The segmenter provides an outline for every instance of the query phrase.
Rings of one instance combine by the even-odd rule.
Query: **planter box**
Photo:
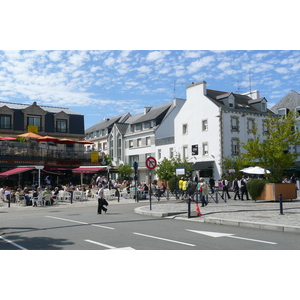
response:
[[[254,200],[279,200],[279,195],[281,192],[282,196],[282,200],[290,200],[295,199],[297,198],[296,187],[294,183],[276,183],[278,184],[272,183],[266,183],[263,191],[261,195],[257,198]]]

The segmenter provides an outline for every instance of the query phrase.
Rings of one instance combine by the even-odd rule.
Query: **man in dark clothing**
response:
[[[235,192],[234,197],[234,199],[235,201],[237,196],[239,200],[240,199],[239,188],[240,190],[239,183],[239,178],[236,178],[233,183],[233,187]]]
[[[209,181],[209,185],[211,190],[212,195],[214,193],[215,181],[213,177],[210,177]]]
[[[247,182],[244,176],[242,176],[241,183],[241,200],[244,200],[243,197],[245,193],[247,200],[251,200],[249,198],[246,184]]]

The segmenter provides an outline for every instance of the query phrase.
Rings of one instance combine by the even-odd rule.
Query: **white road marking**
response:
[[[114,250],[136,250],[130,247],[126,247],[118,248],[105,244],[101,243],[91,240],[84,240],[87,242],[95,244],[109,249]]]
[[[276,244],[278,243],[272,242],[259,240],[247,238],[240,237],[234,236],[234,234],[225,233],[211,232],[207,231],[203,231],[191,230],[187,229],[187,231],[194,232],[196,233],[205,235],[216,238],[219,237],[226,237],[238,239],[245,240],[262,243],[271,244]]]
[[[178,241],[167,239],[159,237],[148,235],[139,233],[135,233],[135,231],[133,234],[147,237],[155,239],[157,239],[170,242],[175,243],[181,244],[193,247],[196,245],[192,244],[191,244]]]
[[[99,227],[102,228],[114,230],[115,228],[104,226],[95,224],[91,224],[91,226]]]
[[[9,243],[22,250],[29,250],[27,249],[26,248],[15,243],[9,240],[4,238],[1,236],[0,235],[0,239],[4,240],[5,242]]]
[[[44,217],[52,218],[65,221],[77,223],[86,225],[90,225],[92,226],[108,229],[113,230],[116,229],[111,227],[105,226],[104,226],[96,224],[92,224],[84,222],[73,220],[67,219],[51,216],[46,216]]]
[[[57,217],[51,216],[46,216],[44,217],[52,218],[65,221],[77,223],[87,225],[89,225],[89,223],[78,221],[67,219]]]

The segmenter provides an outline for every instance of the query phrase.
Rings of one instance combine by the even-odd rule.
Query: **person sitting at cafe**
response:
[[[23,195],[26,200],[26,204],[27,206],[31,206],[32,205],[32,201],[29,195],[29,191],[27,187],[25,187],[23,191]]]
[[[47,186],[43,192],[42,193],[43,198],[44,197],[48,194],[51,194],[51,192]],[[51,202],[50,200],[50,204],[53,204]],[[47,203],[46,204],[47,206]]]
[[[51,196],[50,198],[51,206],[54,202],[53,198],[54,199],[56,199],[58,194],[59,194],[59,188],[57,187],[55,187],[54,191]]]

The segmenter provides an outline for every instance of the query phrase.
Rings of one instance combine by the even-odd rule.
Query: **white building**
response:
[[[240,143],[246,143],[251,137],[251,131],[255,123],[258,128],[258,133],[264,133],[263,122],[268,112],[265,98],[256,98],[260,96],[257,91],[250,94],[243,95],[207,89],[205,81],[187,86],[187,99],[180,111],[174,119],[175,133],[175,151],[190,162],[194,162],[193,166],[195,170],[200,172],[200,176],[207,177],[212,176],[216,179],[221,178],[222,172],[222,163],[224,158],[236,155],[241,151]]]

